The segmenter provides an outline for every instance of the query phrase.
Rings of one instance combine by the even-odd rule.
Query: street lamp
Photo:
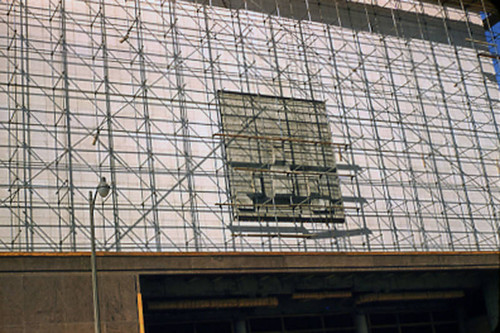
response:
[[[96,261],[95,240],[94,210],[95,206],[95,202],[98,194],[104,199],[110,192],[110,185],[106,182],[106,178],[102,177],[96,189],[95,193],[89,191],[90,220],[91,232],[91,260],[92,282],[93,299],[94,321],[95,333],[101,333],[100,320],[100,311],[98,294],[97,273]]]

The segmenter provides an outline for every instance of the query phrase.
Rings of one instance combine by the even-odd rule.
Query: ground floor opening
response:
[[[480,276],[469,272],[451,272],[445,273],[433,272],[361,273],[316,274],[239,274],[219,275],[215,274],[201,275],[144,275],[140,277],[140,287],[144,302],[145,332],[150,333],[276,333],[280,332],[301,333],[468,333],[491,332],[488,316],[488,306]]]

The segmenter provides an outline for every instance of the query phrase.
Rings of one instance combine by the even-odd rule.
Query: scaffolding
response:
[[[435,1],[372,0],[178,1],[152,0],[13,0],[0,2],[0,220],[0,251],[79,251],[91,248],[87,196],[103,175],[111,181],[111,195],[96,204],[97,250],[116,251],[389,251],[499,250],[500,165],[499,92],[492,78],[493,69],[480,16],[461,0],[454,6]],[[242,100],[239,113],[227,114],[228,96]],[[490,6],[482,0],[480,10],[487,12]]]

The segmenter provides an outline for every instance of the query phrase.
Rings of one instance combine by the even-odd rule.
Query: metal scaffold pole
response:
[[[500,146],[498,91],[482,24],[491,29],[491,18],[479,15],[493,8],[485,0],[473,5],[461,0],[454,5],[443,1],[364,0],[355,2],[294,0],[264,2],[246,1],[200,1],[15,0],[0,3],[0,135],[4,138],[0,153],[0,251],[88,251],[92,234],[88,224],[86,190],[94,188],[93,179],[109,174],[112,191],[95,212],[96,250],[119,251],[424,251],[490,250],[499,248]]]

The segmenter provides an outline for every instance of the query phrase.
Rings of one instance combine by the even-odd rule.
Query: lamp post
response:
[[[109,184],[107,184],[105,177],[102,177],[96,189],[95,193],[89,191],[90,226],[91,228],[91,261],[92,281],[93,301],[94,319],[94,323],[95,333],[101,333],[100,320],[100,312],[98,292],[97,275],[96,259],[95,242],[95,236],[94,213],[95,203],[98,193],[103,199],[109,194],[110,188]]]

